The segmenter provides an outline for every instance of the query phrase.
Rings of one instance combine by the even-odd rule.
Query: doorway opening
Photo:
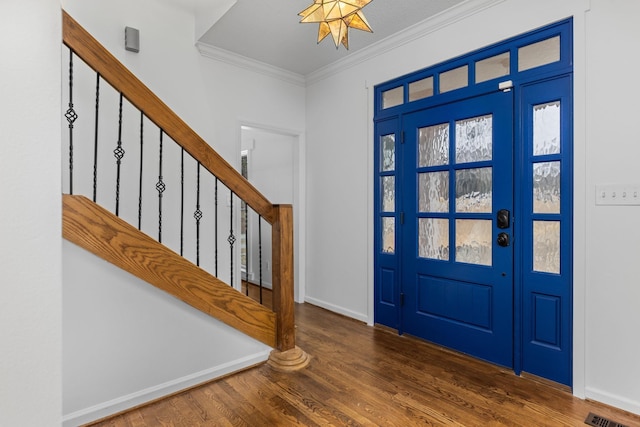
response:
[[[305,235],[303,231],[304,217],[304,196],[302,192],[305,180],[301,177],[303,142],[300,133],[253,124],[241,124],[239,155],[241,173],[272,203],[293,205],[294,221],[294,299],[299,302],[304,300],[304,247]],[[248,207],[243,204],[240,214],[241,244],[240,252],[242,280],[256,286],[271,289],[271,226]]]

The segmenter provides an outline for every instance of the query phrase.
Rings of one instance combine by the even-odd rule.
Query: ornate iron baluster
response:
[[[98,152],[98,137],[99,109],[99,105],[100,83],[100,74],[96,72],[96,84],[95,107],[95,115],[94,138],[94,154],[93,177],[93,201],[96,202],[97,194],[97,174]]]
[[[144,114],[141,110],[140,119],[140,164],[139,185],[139,189],[138,212],[138,229],[141,230],[142,206],[142,197],[143,175],[143,132]]]
[[[120,187],[121,159],[124,157],[125,151],[122,147],[122,127],[123,105],[123,95],[124,94],[120,93],[119,106],[119,118],[118,137],[117,146],[113,152],[117,162],[116,191],[116,205],[115,212],[116,216],[119,216],[119,209]]]
[[[163,159],[163,131],[164,130],[160,129],[159,155],[159,178],[156,184],[156,189],[158,192],[158,201],[159,205],[158,218],[158,241],[162,244],[162,199],[166,186],[163,181],[162,171]]]
[[[65,114],[66,120],[68,121],[69,133],[69,194],[73,194],[73,133],[74,123],[78,116],[74,109],[73,100],[73,52],[70,48],[69,53],[69,98],[68,109]]]
[[[230,267],[231,265],[230,274],[230,285],[233,286],[234,282],[233,283],[234,275],[234,244],[237,238],[234,236],[233,223],[233,198],[234,194],[232,190],[230,190],[230,232],[229,236],[227,240],[230,245]]]
[[[196,209],[194,213],[194,217],[196,221],[196,265],[200,266],[199,262],[200,256],[200,221],[203,215],[200,209],[200,161],[197,164],[197,180],[196,203]]]
[[[180,255],[183,256],[184,238],[184,147],[181,150],[181,199],[180,222]]]

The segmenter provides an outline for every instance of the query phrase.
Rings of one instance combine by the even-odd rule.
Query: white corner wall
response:
[[[638,113],[637,100],[640,96],[640,88],[635,83],[640,60],[636,54],[640,31],[636,21],[640,13],[640,2],[625,0],[541,0],[534,2],[515,0],[472,0],[461,5],[456,14],[450,12],[440,15],[419,29],[413,28],[407,37],[379,44],[369,56],[355,54],[350,60],[311,76],[307,94],[307,301],[365,321],[373,322],[373,211],[372,180],[373,87],[377,84],[568,17],[574,16],[574,164],[575,168],[574,209],[574,393],[640,414],[640,344],[634,326],[640,323],[640,289],[637,278],[640,274],[640,229],[634,227],[640,214],[640,207],[595,206],[595,185],[640,183],[637,162],[640,150],[633,124]],[[340,99],[340,114],[335,113],[335,99]]]
[[[0,260],[0,425],[34,427],[60,425],[62,412],[61,373],[61,297],[62,289],[61,264],[60,151],[60,10],[57,2],[41,1],[6,0],[0,6],[0,52],[2,59],[0,70],[0,147]]]

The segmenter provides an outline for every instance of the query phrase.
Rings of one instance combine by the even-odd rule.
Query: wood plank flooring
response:
[[[446,350],[411,337],[401,336],[382,328],[374,328],[308,304],[300,304],[296,306],[297,326],[297,344],[312,356],[309,367],[295,373],[279,373],[265,364],[173,396],[104,421],[94,425],[103,427],[186,426],[400,426],[583,426],[588,413],[592,412],[628,426],[640,426],[640,416],[632,414],[597,403],[578,399],[563,389],[534,379],[515,376],[511,371]]]

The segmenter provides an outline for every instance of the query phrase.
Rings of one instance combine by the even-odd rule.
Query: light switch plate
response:
[[[596,185],[596,205],[640,205],[640,184],[602,184],[600,185]]]

